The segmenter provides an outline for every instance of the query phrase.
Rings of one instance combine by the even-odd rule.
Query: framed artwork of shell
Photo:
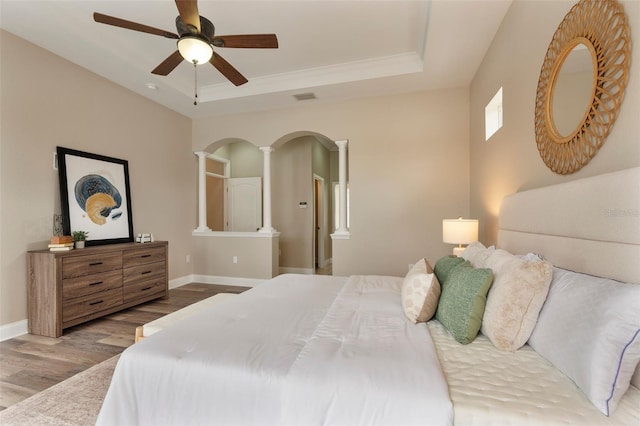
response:
[[[61,198],[63,234],[70,235],[74,231],[87,231],[89,236],[86,242],[87,246],[114,243],[133,242],[133,231],[128,161],[61,147],[57,147],[58,168]]]

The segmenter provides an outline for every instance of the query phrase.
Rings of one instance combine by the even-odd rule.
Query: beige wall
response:
[[[514,1],[509,10],[486,56],[471,85],[470,91],[471,213],[480,219],[480,240],[487,244],[496,243],[497,216],[503,196],[514,192],[632,167],[640,165],[640,119],[640,1],[622,1],[631,29],[632,46],[630,79],[618,118],[606,142],[591,162],[574,174],[566,176],[558,175],[549,170],[543,162],[537,149],[534,130],[535,98],[540,69],[550,41],[558,25],[574,3],[565,1]],[[501,85],[503,87],[504,125],[489,141],[484,141],[484,108]]]
[[[250,177],[263,177],[263,153],[249,142],[242,141],[240,142],[236,142],[229,145],[229,158],[231,161],[231,177],[235,178]]]
[[[372,98],[329,104],[312,103],[295,108],[198,119],[193,120],[193,150],[198,151],[218,140],[237,138],[250,141],[258,146],[269,146],[298,132],[316,132],[334,140],[349,139],[349,181],[351,193],[351,239],[340,243],[340,254],[333,252],[334,274],[370,274],[405,275],[409,264],[424,256],[432,260],[451,252],[451,246],[442,243],[441,222],[444,217],[469,216],[469,100],[467,87]]]
[[[280,268],[288,268],[293,272],[313,271],[312,256],[313,198],[312,175],[312,138],[308,137],[294,139],[272,153],[272,224],[280,233]],[[303,209],[299,208],[299,202],[307,202],[307,208]]]
[[[53,213],[60,213],[58,175],[52,165],[56,145],[128,160],[130,175],[134,232],[153,232],[157,239],[169,241],[170,279],[191,274],[190,264],[186,264],[186,255],[190,253],[196,206],[196,158],[191,151],[191,120],[150,101],[8,33],[0,31],[1,52],[0,155],[0,325],[26,320],[26,251],[45,248],[52,234]]]
[[[278,274],[276,270],[278,258],[277,251],[273,251],[274,244],[276,248],[279,239],[268,234],[248,233],[218,233],[214,235],[201,234],[193,237],[193,262],[195,274],[216,277],[230,277],[252,279],[268,279]]]

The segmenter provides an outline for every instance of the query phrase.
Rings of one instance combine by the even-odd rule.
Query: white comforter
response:
[[[404,317],[400,303],[400,278],[370,276],[338,277],[283,275],[160,332],[127,349],[121,356],[97,422],[98,425],[278,424],[287,425],[327,424],[334,425],[394,425],[413,424],[448,425],[454,420],[447,385],[428,330],[424,324],[414,325]]]

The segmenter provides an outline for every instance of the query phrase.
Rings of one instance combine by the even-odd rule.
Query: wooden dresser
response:
[[[28,325],[29,333],[57,338],[62,335],[63,329],[154,299],[168,296],[167,242],[113,244],[95,246],[63,252],[52,252],[48,250],[30,251],[27,256],[28,282]]]

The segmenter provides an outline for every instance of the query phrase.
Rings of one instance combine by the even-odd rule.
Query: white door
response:
[[[230,178],[226,179],[227,189],[227,200],[226,205],[228,210],[227,215],[227,231],[246,232],[254,232],[258,230],[262,227],[262,189],[260,176],[251,178]]]

